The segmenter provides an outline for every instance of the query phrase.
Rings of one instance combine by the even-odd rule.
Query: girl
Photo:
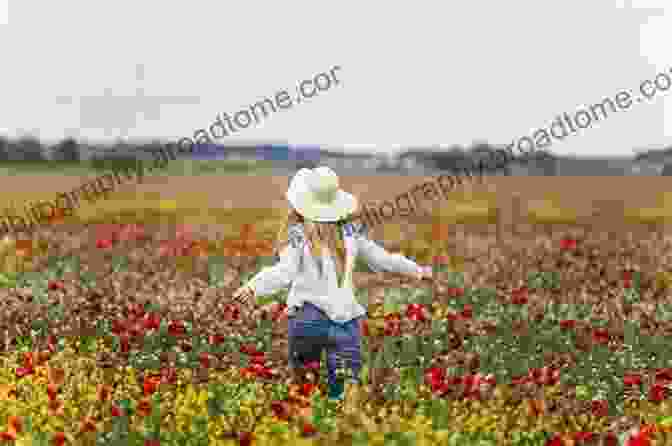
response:
[[[414,262],[398,254],[391,254],[367,238],[363,226],[358,227],[349,219],[357,208],[357,199],[352,195],[339,189],[339,179],[328,166],[314,169],[300,169],[292,180],[286,196],[292,207],[285,224],[278,235],[279,264],[263,269],[234,293],[234,300],[242,303],[251,297],[271,294],[291,284],[287,305],[289,346],[289,365],[293,370],[309,362],[320,361],[322,350],[327,350],[329,397],[338,400],[343,399],[344,381],[335,374],[339,367],[347,367],[358,384],[361,367],[361,343],[360,324],[366,314],[366,309],[355,300],[352,277],[356,256],[362,255],[373,271],[384,270],[408,274],[418,279],[431,278],[431,268],[419,266]]]

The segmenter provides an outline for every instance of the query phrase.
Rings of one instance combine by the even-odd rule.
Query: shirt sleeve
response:
[[[369,239],[365,226],[355,227],[353,235],[358,245],[358,251],[363,257],[371,269],[375,272],[388,271],[411,275],[417,274],[421,271],[421,267],[413,261],[400,254],[392,254],[388,252],[382,247],[373,241]]]
[[[284,288],[288,287],[298,274],[299,265],[305,244],[305,240],[300,233],[296,231],[290,231],[289,241],[288,245],[280,252],[280,258],[279,262],[272,266],[264,268],[251,278],[247,284],[250,287],[254,290],[256,296],[262,296],[271,294]]]

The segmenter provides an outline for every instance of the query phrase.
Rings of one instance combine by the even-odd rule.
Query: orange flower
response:
[[[106,401],[112,393],[113,389],[110,385],[99,385],[98,387],[98,391],[97,396],[100,401]]]
[[[33,246],[33,241],[29,239],[21,239],[16,241],[15,247],[16,251],[16,255],[19,257],[28,257],[32,256]]]
[[[16,399],[16,385],[4,384],[0,384],[0,401],[4,401],[10,399]]]
[[[7,441],[15,441],[17,437],[15,432],[7,431],[4,431],[0,432],[0,440]]]
[[[47,393],[50,400],[55,400],[58,392],[58,387],[57,385],[53,383],[49,383],[47,387]]]
[[[253,225],[249,223],[245,223],[242,228],[240,235],[241,235],[241,239],[249,239],[252,234],[253,226]]]
[[[137,412],[140,416],[144,417],[148,417],[151,413],[152,407],[150,399],[147,397],[145,397],[138,402],[137,408]]]
[[[49,218],[49,222],[50,224],[54,224],[63,221],[63,220],[65,216],[64,209],[62,208],[55,208],[52,214]]]
[[[432,236],[433,240],[440,241],[448,240],[449,234],[449,226],[446,224],[436,223],[432,225]]]
[[[22,423],[20,418],[12,415],[8,417],[8,426],[9,424],[8,432],[13,433],[16,437],[16,433],[18,433],[22,432]]]
[[[95,432],[98,430],[95,421],[90,417],[84,417],[80,425],[79,433],[91,432]]]
[[[34,362],[33,352],[24,352],[23,357],[23,359],[24,367],[29,368],[34,368],[35,365]]]
[[[48,408],[50,415],[55,416],[60,416],[64,414],[64,407],[62,403],[62,401],[55,399],[49,402]]]
[[[63,368],[59,368],[49,367],[49,380],[54,383],[58,385],[62,384],[64,382],[65,372]]]
[[[55,446],[61,446],[65,443],[66,439],[65,433],[63,432],[58,432],[53,435],[52,440],[52,444]]]

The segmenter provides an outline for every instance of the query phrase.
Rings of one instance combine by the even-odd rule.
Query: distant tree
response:
[[[81,158],[80,149],[78,143],[72,138],[67,138],[62,141],[54,147],[53,154],[53,159],[56,160],[61,161],[80,162]]]
[[[296,168],[298,169],[296,170],[305,168],[309,169],[313,169],[317,167],[317,165],[314,161],[308,160],[301,160],[297,163]]]
[[[20,139],[15,145],[15,150],[18,160],[25,161],[45,161],[44,151],[43,147],[37,138],[31,136],[27,136]]]
[[[472,161],[476,162],[479,160],[483,160],[487,163],[486,168],[492,167],[494,169],[495,165],[502,163],[503,154],[499,153],[495,153],[498,149],[497,147],[485,142],[475,143],[469,150],[468,154]],[[507,160],[502,166],[504,172],[504,176],[511,176],[512,174],[511,162]]]
[[[9,143],[7,139],[3,137],[0,137],[0,161],[5,161],[9,160]]]

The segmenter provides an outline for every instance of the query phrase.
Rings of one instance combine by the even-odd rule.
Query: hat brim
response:
[[[289,193],[287,197],[291,204],[298,213],[309,220],[319,222],[334,222],[342,219],[355,212],[358,206],[358,201],[353,195],[344,191],[338,190],[334,201],[328,205],[321,204],[314,201],[309,193]]]

